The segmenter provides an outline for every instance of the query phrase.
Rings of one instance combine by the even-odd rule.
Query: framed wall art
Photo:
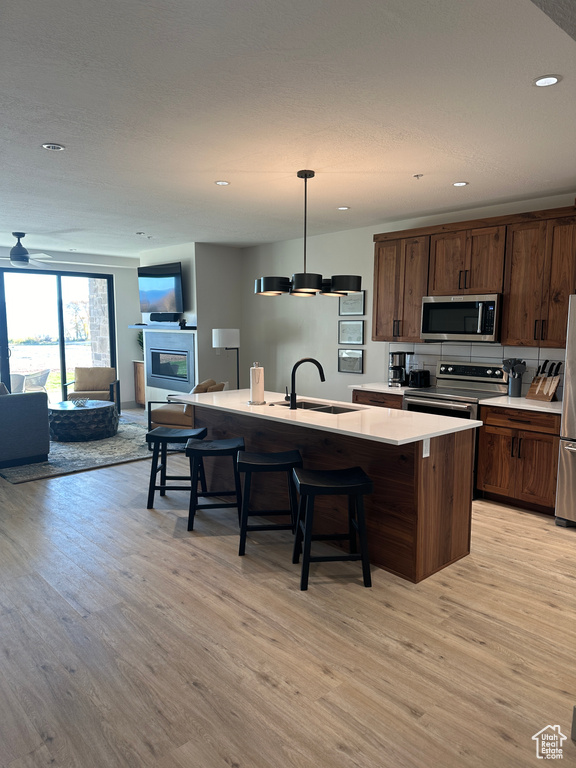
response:
[[[365,315],[365,292],[364,290],[357,293],[353,293],[339,298],[339,315],[344,316]]]
[[[338,343],[343,345],[352,344],[364,344],[364,320],[343,320],[338,322]]]
[[[338,371],[348,373],[362,374],[364,365],[364,350],[350,349],[338,349]]]

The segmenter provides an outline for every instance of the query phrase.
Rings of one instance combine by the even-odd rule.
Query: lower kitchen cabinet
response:
[[[554,513],[559,444],[560,415],[486,406],[480,408],[480,419],[485,423],[479,432],[476,488],[486,496],[529,508]]]
[[[363,390],[353,390],[352,397],[352,403],[369,405],[389,408],[402,409],[402,395],[397,395],[384,392],[378,392]]]

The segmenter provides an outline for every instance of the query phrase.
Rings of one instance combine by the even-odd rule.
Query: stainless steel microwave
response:
[[[431,296],[422,298],[421,338],[426,340],[447,341],[463,341],[498,342],[499,336],[500,294],[495,294],[481,295]]]

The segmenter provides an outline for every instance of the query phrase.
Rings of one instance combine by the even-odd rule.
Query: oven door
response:
[[[478,404],[473,402],[459,402],[437,398],[414,396],[410,393],[406,392],[403,397],[403,402],[402,406],[403,410],[469,419],[476,419],[478,411]]]

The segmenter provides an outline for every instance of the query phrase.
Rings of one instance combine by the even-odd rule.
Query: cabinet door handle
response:
[[[398,321],[394,319],[393,324],[393,337],[397,337],[398,336],[397,329],[397,325]]]
[[[519,460],[521,457],[521,452],[522,438],[519,438],[518,442],[518,446],[517,457]]]
[[[546,320],[543,319],[541,322],[541,333],[540,338],[541,340],[545,340],[546,336]]]
[[[464,284],[464,288],[467,289],[469,288],[469,282],[468,280],[469,270],[465,270],[464,275],[465,275]]]
[[[534,334],[533,336],[534,340],[538,340],[538,323],[540,322],[539,320],[535,320],[534,325]]]
[[[459,276],[458,289],[461,289],[462,285],[461,287],[462,274],[462,270],[459,271]]]
[[[515,444],[518,438],[514,437],[512,438],[511,449],[511,457],[514,458],[514,452]]]
[[[400,323],[402,322],[401,320],[397,320],[397,337],[400,337],[401,333],[401,327]]]
[[[511,417],[507,417],[509,421],[521,423],[526,424],[532,424],[531,420],[527,419],[523,419]]]

